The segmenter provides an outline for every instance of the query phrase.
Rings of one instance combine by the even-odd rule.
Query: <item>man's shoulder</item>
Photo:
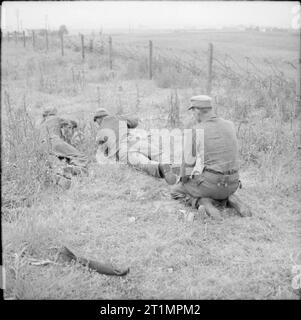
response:
[[[119,119],[114,115],[108,115],[104,117],[103,120],[104,121],[108,121],[112,119]]]
[[[61,118],[57,116],[52,116],[47,118],[46,118],[44,122],[43,120],[43,124],[46,124],[44,125],[54,123],[59,123],[61,120]]]
[[[214,122],[219,123],[227,124],[233,126],[234,126],[234,125],[233,121],[226,119],[225,119],[221,117],[214,117],[213,120]]]
[[[102,124],[107,124],[117,122],[119,121],[118,117],[113,115],[109,115],[105,117],[104,117],[102,121]]]

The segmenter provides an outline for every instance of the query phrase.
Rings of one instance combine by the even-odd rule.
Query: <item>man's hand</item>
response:
[[[97,136],[96,139],[96,145],[99,146],[97,145],[102,145],[108,141],[108,137],[106,136],[102,137],[104,136]]]

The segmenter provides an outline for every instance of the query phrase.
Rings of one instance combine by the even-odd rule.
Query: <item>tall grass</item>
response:
[[[29,114],[25,98],[23,100],[23,104],[16,106],[11,100],[9,93],[5,90],[4,95],[4,104],[5,108],[2,112],[3,116],[2,121],[2,139],[1,143],[2,155],[2,198],[3,202],[2,206],[6,208],[16,208],[25,204],[29,206],[46,184],[52,178],[49,169],[49,156],[47,151],[41,149],[40,142],[39,131],[33,119]]]

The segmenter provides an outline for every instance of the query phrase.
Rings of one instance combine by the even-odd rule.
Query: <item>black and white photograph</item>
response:
[[[202,308],[196,303],[189,305],[189,300],[301,300],[301,108],[300,1],[3,1],[1,7],[1,236],[0,286],[4,300],[107,300],[96,312],[100,315],[131,318],[138,312],[150,315],[171,315],[200,314]],[[180,300],[183,304],[145,304],[143,310],[118,306],[117,300]]]

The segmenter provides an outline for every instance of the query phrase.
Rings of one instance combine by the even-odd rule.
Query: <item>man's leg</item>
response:
[[[177,177],[172,171],[169,162],[159,162],[157,157],[151,157],[149,154],[149,146],[148,141],[143,140],[138,143],[140,144],[136,144],[128,151],[128,159],[129,163],[156,177],[164,178],[167,183],[171,185],[176,183]],[[155,152],[156,156],[158,155],[158,152]]]
[[[185,187],[185,184],[182,184],[180,181],[178,184],[174,185],[171,189],[171,197],[174,199],[191,206],[197,209],[198,207],[198,202],[199,198],[197,197],[192,196]]]
[[[161,177],[159,169],[159,164],[155,161],[150,160],[149,158],[144,155],[144,154],[137,151],[130,151],[128,154],[128,164],[132,165],[134,167],[147,173],[152,176],[157,177]]]
[[[204,206],[207,214],[213,218],[216,219],[221,219],[221,215],[219,210],[213,205],[213,199],[209,198],[200,198],[199,200],[199,204]]]
[[[218,209],[214,207],[212,199],[207,196],[211,192],[205,187],[201,185],[203,184],[198,184],[195,180],[191,179],[189,181],[183,184],[181,182],[176,185],[172,188],[171,195],[173,199],[181,200],[183,202],[190,204],[193,208],[198,208],[199,205],[203,205],[205,207],[206,213],[210,216],[215,219],[221,219],[220,213]]]
[[[162,148],[160,151],[160,148],[158,144],[157,145],[158,141],[155,139],[154,141],[150,140],[149,143],[151,143],[150,147],[148,150],[148,158],[159,163],[159,168],[161,176],[162,176],[169,185],[173,185],[176,183],[177,179],[177,175],[173,173],[171,162],[170,155],[163,150]]]
[[[247,204],[243,203],[241,199],[235,194],[233,194],[229,196],[228,201],[228,206],[236,210],[240,216],[241,215],[243,217],[247,217],[252,216],[252,212],[250,208]]]

